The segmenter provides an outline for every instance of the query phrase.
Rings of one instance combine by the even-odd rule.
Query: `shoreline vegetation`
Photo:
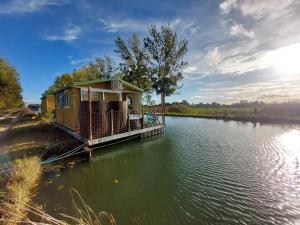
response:
[[[269,104],[261,102],[243,102],[230,105],[221,105],[217,103],[207,104],[200,103],[196,105],[190,104],[186,101],[178,102],[171,103],[166,105],[166,111],[165,116],[186,117],[202,118],[213,119],[218,119],[227,121],[231,120],[234,121],[270,123],[279,123],[296,124],[300,124],[300,103],[269,103]],[[153,105],[151,106],[146,106],[145,111],[151,111],[161,116],[161,105]]]
[[[204,115],[177,113],[165,113],[165,116],[180,117],[202,118],[208,119],[212,119],[228,121],[234,121],[249,122],[258,123],[256,122],[265,123],[281,123],[296,124],[300,124],[300,118],[281,118],[277,117],[261,116],[250,115],[248,116],[225,115]]]
[[[114,217],[109,213],[105,212],[95,213],[84,201],[76,190],[70,190],[71,198],[74,204],[74,215],[58,214],[58,218],[48,215],[43,207],[35,204],[31,200],[36,194],[36,188],[39,184],[41,176],[50,168],[41,166],[41,158],[54,154],[60,154],[78,144],[78,141],[71,138],[62,132],[54,128],[48,123],[43,122],[44,120],[31,113],[28,109],[16,109],[18,110],[0,111],[0,137],[5,137],[1,146],[1,157],[8,155],[9,161],[2,164],[0,172],[0,224],[8,225],[25,224],[49,224],[66,225],[71,224],[92,225],[116,224]],[[75,162],[69,161],[63,165],[51,166],[51,171],[68,166],[73,166]]]

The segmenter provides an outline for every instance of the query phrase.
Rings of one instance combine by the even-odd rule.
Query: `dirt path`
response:
[[[15,116],[11,116],[11,114],[8,114],[0,118],[0,123],[3,120],[10,118],[12,119],[6,124],[4,128],[1,128],[0,133],[0,154],[2,155],[4,152],[4,142],[6,137],[8,133],[15,123],[17,123],[19,119],[19,114],[18,114]]]

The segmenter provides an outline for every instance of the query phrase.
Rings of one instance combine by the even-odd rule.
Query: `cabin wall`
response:
[[[53,112],[55,109],[55,96],[53,95],[48,95],[50,96],[45,96],[42,100],[41,105],[42,113],[51,112]]]
[[[51,96],[47,96],[46,99],[46,110],[49,112],[51,112],[55,110],[55,96],[53,95],[49,95]]]
[[[69,106],[67,107],[61,106],[59,109],[56,104],[56,121],[57,123],[66,127],[74,131],[78,131],[79,127],[79,117],[80,97],[80,89],[76,88],[70,88],[64,91],[68,91],[69,97]]]
[[[105,93],[105,100],[106,102],[113,101],[119,101],[119,94],[115,93]]]

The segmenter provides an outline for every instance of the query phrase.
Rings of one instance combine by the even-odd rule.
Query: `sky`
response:
[[[287,101],[300,99],[300,0],[199,0],[195,1],[167,0],[123,0],[104,1],[96,0],[92,1],[76,0],[0,0],[0,56],[7,58],[17,69],[20,74],[24,100],[28,102],[38,102],[44,90],[52,83],[56,76],[79,68],[97,56],[111,56],[118,66],[120,60],[115,52],[114,39],[118,36],[127,39],[132,33],[136,33],[143,37],[147,36],[147,28],[152,24],[159,26],[168,24],[177,32],[179,39],[187,39],[189,43],[188,52],[185,59],[189,65],[183,70],[184,76],[183,86],[177,94],[167,98],[168,102],[187,100],[192,103],[207,102],[233,103],[242,100],[257,101]]]

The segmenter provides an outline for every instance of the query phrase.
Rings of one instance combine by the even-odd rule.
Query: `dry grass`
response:
[[[21,114],[19,119],[11,128],[5,137],[2,144],[4,152],[10,153],[9,154],[12,159],[23,157],[24,155],[35,156],[40,156],[48,152],[60,153],[74,145],[78,145],[78,141],[72,138],[63,132],[55,128],[49,124],[41,122],[40,118],[38,118],[29,112],[25,111],[20,113]]]
[[[1,208],[0,213],[4,219],[6,225],[13,225],[23,220],[26,216],[26,207],[30,202],[32,196],[32,192],[33,188],[37,185],[38,180],[41,174],[41,168],[39,160],[36,156],[31,158],[27,158],[19,159],[15,161],[9,166],[8,171],[5,178],[2,178],[7,180],[6,185],[2,189],[1,203]]]
[[[79,225],[116,225],[116,222],[114,218],[110,213],[102,212],[96,214],[84,201],[80,195],[76,190],[71,190],[71,196],[76,214],[75,216],[65,215],[67,214],[61,214],[59,219],[48,214],[40,207],[34,205],[31,201],[33,190],[37,183],[41,174],[41,167],[38,158],[25,158],[17,160],[13,163],[10,166],[5,178],[6,182],[2,182],[2,185],[5,184],[2,188],[0,206],[0,220],[5,225],[28,224],[41,224],[64,225],[78,224]]]

